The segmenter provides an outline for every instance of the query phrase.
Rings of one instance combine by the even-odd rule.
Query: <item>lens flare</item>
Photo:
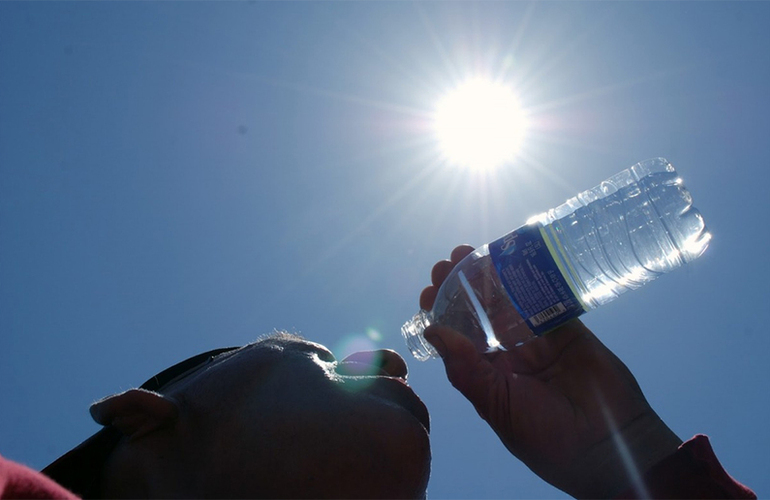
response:
[[[374,328],[367,328],[365,332],[366,337],[370,339],[372,341],[376,343],[376,342],[380,342],[383,338],[381,333],[377,330]]]
[[[378,344],[382,341],[383,337],[379,330],[373,327],[366,327],[362,333],[354,333],[345,336],[335,345],[333,351],[339,360],[345,361],[340,363],[340,369],[345,375],[365,377],[380,374],[381,358]],[[369,378],[363,378],[356,381],[348,379],[347,389],[354,391],[363,389],[373,381]]]

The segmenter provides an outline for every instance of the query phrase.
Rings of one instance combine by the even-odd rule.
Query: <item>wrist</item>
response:
[[[613,433],[601,442],[590,448],[586,454],[577,460],[578,464],[575,469],[578,483],[570,494],[579,498],[612,498],[622,491],[633,488],[642,497],[646,497],[643,481],[644,474],[653,466],[676,451],[683,441],[652,411],[638,417]]]

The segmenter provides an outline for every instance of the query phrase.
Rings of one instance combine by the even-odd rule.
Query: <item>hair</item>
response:
[[[260,336],[253,342],[250,345],[266,342],[284,343],[298,341],[302,341],[306,340],[301,334],[284,330],[278,330],[276,329],[269,333],[264,334]]]

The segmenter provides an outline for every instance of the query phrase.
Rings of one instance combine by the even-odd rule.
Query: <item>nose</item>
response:
[[[356,352],[344,358],[338,365],[338,372],[344,371],[344,374],[357,375],[381,375],[400,378],[406,380],[408,373],[408,369],[405,361],[399,354],[392,350],[386,349],[380,350]]]

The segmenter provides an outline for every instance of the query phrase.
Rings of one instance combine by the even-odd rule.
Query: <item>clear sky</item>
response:
[[[727,470],[763,497],[770,496],[769,297],[770,268],[767,263],[770,173],[770,3],[766,2],[1,2],[0,15],[0,454],[39,469],[98,429],[86,412],[93,400],[132,387],[181,358],[215,347],[240,345],[276,328],[296,331],[344,355],[356,346],[394,348],[408,358],[411,384],[432,411],[434,464],[430,498],[565,497],[512,457],[445,378],[441,362],[410,359],[399,334],[400,325],[416,312],[419,292],[428,283],[430,267],[459,243],[483,244],[638,161],[663,155],[678,168],[713,234],[712,245],[699,260],[584,316],[585,322],[632,370],[655,409],[682,439],[705,432]],[[486,174],[452,167],[439,156],[429,121],[438,100],[449,89],[474,76],[493,77],[515,88],[532,124],[518,158]]]

